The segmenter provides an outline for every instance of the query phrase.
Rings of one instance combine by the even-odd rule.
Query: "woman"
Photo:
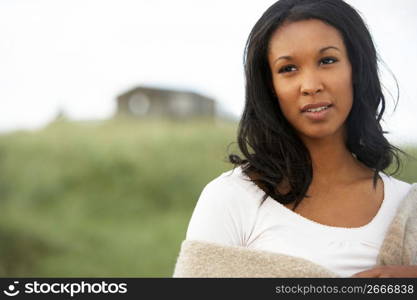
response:
[[[394,160],[399,169],[398,149],[390,144],[384,136],[380,123],[385,106],[377,69],[377,54],[369,32],[359,14],[342,0],[280,0],[270,7],[255,25],[248,39],[245,52],[246,102],[238,133],[238,143],[244,158],[234,155],[228,156],[236,168],[211,181],[203,190],[188,226],[186,241],[198,243],[183,245],[174,276],[213,276],[244,275],[245,270],[235,271],[237,263],[229,264],[236,256],[245,262],[245,268],[251,269],[253,259],[263,257],[256,262],[267,269],[272,260],[282,271],[274,276],[293,277],[339,276],[348,277],[417,277],[417,241],[415,216],[406,214],[417,214],[417,187],[382,173]],[[401,248],[402,261],[395,261],[390,249],[401,247],[392,241],[398,238],[400,223],[407,238]],[[249,276],[264,276],[272,273],[254,270]],[[202,268],[214,268],[207,273],[194,271]],[[228,253],[231,258],[225,262],[223,253]],[[414,232],[408,232],[406,228],[414,228]],[[217,257],[222,263],[216,265]]]

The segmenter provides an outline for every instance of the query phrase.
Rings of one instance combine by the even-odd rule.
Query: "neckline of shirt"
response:
[[[378,174],[381,178],[383,182],[383,187],[384,193],[383,200],[377,212],[372,219],[366,224],[362,226],[356,227],[350,227],[332,226],[320,223],[313,220],[307,218],[293,211],[269,196],[265,200],[264,204],[268,204],[279,209],[287,216],[292,219],[296,222],[300,223],[301,222],[307,225],[313,226],[315,230],[316,229],[326,230],[330,231],[343,232],[345,233],[350,232],[354,233],[355,232],[370,230],[372,228],[379,227],[375,224],[377,224],[381,218],[388,204],[389,194],[390,193],[389,180],[390,178],[382,172],[378,172]],[[239,166],[239,172],[246,182],[252,185],[253,188],[256,193],[264,195],[264,191],[259,188],[256,184],[251,181],[249,177],[248,177]]]

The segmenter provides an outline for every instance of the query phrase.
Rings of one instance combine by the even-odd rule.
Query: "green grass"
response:
[[[206,183],[231,167],[225,162],[227,145],[234,140],[236,124],[201,121],[179,122],[159,121],[128,121],[119,120],[99,123],[56,123],[39,132],[19,132],[0,137],[0,276],[87,276],[164,277],[171,276],[180,245],[185,236],[186,228],[197,198]]]
[[[212,179],[232,167],[226,162],[227,146],[235,139],[237,124],[199,120],[186,122],[113,120],[95,123],[79,123],[57,122],[40,131],[30,132],[17,132],[0,137],[0,276],[33,277],[40,276],[55,277],[171,277],[181,243],[184,238],[189,219],[202,188]],[[398,178],[410,182],[417,182],[417,161],[408,161]],[[417,157],[416,148],[408,147],[407,151]],[[230,149],[236,151],[236,145]]]

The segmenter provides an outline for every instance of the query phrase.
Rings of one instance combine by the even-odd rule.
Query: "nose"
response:
[[[303,96],[310,96],[319,93],[323,91],[323,85],[321,80],[319,76],[314,72],[308,72],[308,74],[304,74],[302,78],[301,86],[300,87],[300,91]]]

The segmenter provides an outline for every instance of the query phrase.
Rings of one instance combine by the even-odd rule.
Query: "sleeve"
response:
[[[207,184],[200,195],[190,220],[186,235],[186,240],[194,240],[210,242],[224,245],[237,246],[245,246],[245,238],[250,227],[251,218],[249,216],[254,214],[253,209],[249,204],[248,197],[240,187],[225,178],[217,178]]]

